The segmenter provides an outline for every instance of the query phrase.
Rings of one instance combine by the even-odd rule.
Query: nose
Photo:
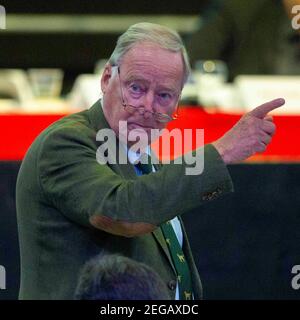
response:
[[[144,96],[141,102],[141,104],[140,106],[144,108],[144,117],[149,117],[153,111],[153,109],[155,101],[155,94],[149,90]]]

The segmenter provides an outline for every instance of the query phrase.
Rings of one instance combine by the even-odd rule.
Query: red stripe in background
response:
[[[63,114],[47,115],[20,115],[0,115],[0,160],[21,160],[24,156],[27,150],[33,141],[39,134],[44,129],[57,120],[63,116]]]
[[[0,160],[21,160],[24,156],[28,148],[38,134],[49,125],[66,114],[44,115],[33,115],[17,114],[15,115],[0,115]],[[276,135],[274,137],[267,150],[261,155],[257,155],[251,158],[253,161],[258,160],[267,161],[272,160],[300,161],[300,116],[274,116],[274,121],[277,127]],[[220,137],[238,121],[241,115],[232,115],[220,113],[209,114],[198,107],[186,107],[180,109],[179,118],[168,125],[168,129],[178,128],[181,130],[186,129],[192,129],[194,134],[196,128],[204,128],[204,133],[205,143],[213,142]],[[175,152],[171,149],[171,158]],[[193,147],[196,147],[195,140],[193,142]]]
[[[257,154],[246,161],[267,161],[274,162],[279,161],[296,162],[300,161],[300,116],[273,116],[277,128],[276,133],[264,154]],[[180,109],[179,118],[169,124],[168,129],[178,128],[182,129],[186,128],[190,128],[195,131],[198,128],[204,128],[204,140],[206,144],[214,141],[221,137],[226,132],[241,118],[241,115],[223,114],[225,113],[206,113],[203,109],[195,107],[188,107]],[[173,150],[171,148],[171,159],[174,154]],[[158,150],[156,145],[155,145],[153,149]],[[193,147],[196,147],[195,142]]]

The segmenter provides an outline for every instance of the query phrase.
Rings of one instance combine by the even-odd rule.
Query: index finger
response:
[[[263,104],[250,111],[249,114],[255,117],[262,119],[271,111],[285,104],[285,100],[283,98],[279,98]]]

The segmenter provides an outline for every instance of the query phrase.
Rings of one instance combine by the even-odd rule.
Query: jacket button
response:
[[[169,281],[168,285],[169,289],[174,290],[176,289],[176,284],[177,284],[175,280],[170,280],[172,281]]]

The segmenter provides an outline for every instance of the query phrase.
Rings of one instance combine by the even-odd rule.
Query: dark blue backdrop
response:
[[[291,270],[294,265],[300,265],[300,165],[295,164],[267,165],[248,165],[235,165],[229,167],[235,186],[235,193],[213,202],[209,203],[202,208],[183,216],[197,265],[203,282],[205,299],[300,299],[300,290],[294,290],[290,284],[293,277]],[[7,274],[7,290],[0,290],[0,299],[16,299],[19,285],[19,259],[15,204],[15,188],[16,178],[20,162],[0,162],[0,265],[5,266]]]

